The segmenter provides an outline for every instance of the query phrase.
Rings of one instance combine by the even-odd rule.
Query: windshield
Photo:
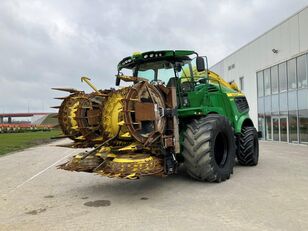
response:
[[[167,61],[163,61],[146,63],[140,65],[137,72],[137,76],[140,77],[148,79],[150,81],[160,81],[164,83],[165,84],[167,84],[170,78],[175,77],[182,78],[186,78],[188,79],[192,77],[192,70],[190,60],[184,60],[186,61],[172,63]]]

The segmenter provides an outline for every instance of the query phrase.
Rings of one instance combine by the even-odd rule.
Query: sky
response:
[[[101,89],[113,87],[115,82],[116,66],[121,59],[137,51],[159,50],[166,49],[183,49],[194,50],[203,55],[207,55],[210,65],[214,64],[293,14],[308,4],[308,0],[189,0],[87,0],[26,0],[0,0],[0,113],[17,112],[54,112],[48,107],[60,105],[53,97],[64,96],[61,92],[52,91],[51,87],[72,87],[90,92],[90,88],[80,81],[80,76],[89,76],[94,84]]]

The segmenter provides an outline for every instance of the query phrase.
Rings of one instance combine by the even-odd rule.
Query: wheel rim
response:
[[[227,140],[223,134],[222,133],[218,133],[215,140],[214,149],[214,155],[216,164],[220,167],[223,167],[225,164],[227,159],[228,153],[228,147]]]

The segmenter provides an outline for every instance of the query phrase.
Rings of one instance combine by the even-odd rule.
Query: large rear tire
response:
[[[183,150],[182,154],[184,158],[184,164],[189,175],[195,179],[200,181],[219,182],[229,179],[234,167],[235,155],[235,141],[232,127],[228,119],[222,115],[213,114],[206,117],[195,120],[188,125],[184,135]]]
[[[237,157],[239,164],[246,166],[255,166],[258,164],[259,152],[258,135],[256,129],[253,127],[244,127],[241,132],[241,134],[239,137],[239,141]]]

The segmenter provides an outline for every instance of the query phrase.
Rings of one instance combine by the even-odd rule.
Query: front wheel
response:
[[[246,166],[254,166],[258,164],[259,153],[259,149],[258,136],[256,129],[253,127],[244,127],[241,132],[240,136],[239,137],[239,141],[237,157],[239,164]]]
[[[188,125],[184,135],[183,151],[182,154],[184,158],[184,164],[189,175],[194,178],[201,181],[220,182],[230,178],[230,176],[233,171],[235,156],[235,143],[233,129],[228,119],[223,116],[214,114],[216,115],[209,115],[206,117],[195,120]]]

